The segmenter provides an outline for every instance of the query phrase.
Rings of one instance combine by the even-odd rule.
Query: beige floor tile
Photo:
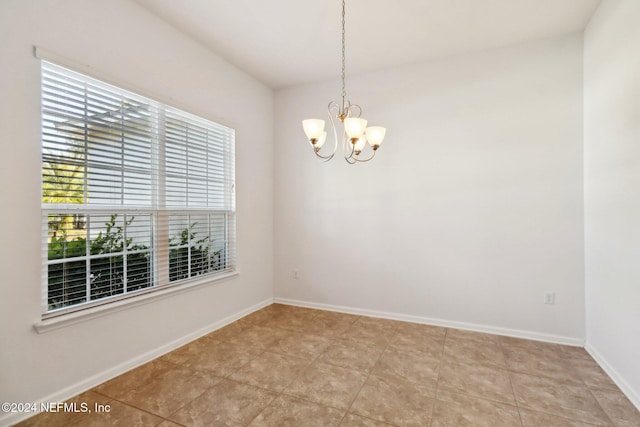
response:
[[[290,395],[319,404],[339,409],[347,410],[364,384],[368,376],[366,373],[317,362],[315,362],[299,377],[294,380],[284,391],[285,394]]]
[[[326,347],[330,344],[330,340],[319,336],[299,333],[288,330],[285,334],[277,338],[267,349],[272,352],[287,355],[309,359],[314,359],[323,352]]]
[[[510,350],[527,352],[531,354],[561,357],[563,354],[563,346],[558,344],[537,341],[510,337],[500,336],[500,343],[504,351],[505,350]]]
[[[371,327],[375,328],[389,332],[395,332],[395,330],[405,322],[388,319],[373,317],[364,316],[360,316],[353,325],[358,325]]]
[[[493,344],[500,345],[501,341],[500,337],[496,335],[472,331],[452,328],[448,328],[447,331],[446,336],[448,340],[459,340],[470,341],[489,344]]]
[[[345,339],[353,340],[373,346],[386,346],[390,341],[394,334],[396,329],[401,322],[394,321],[386,319],[382,319],[363,316],[357,319],[345,332],[342,336]]]
[[[232,338],[236,336],[240,333],[250,328],[255,325],[253,323],[248,321],[243,318],[239,320],[210,333],[205,337],[221,341],[227,341]]]
[[[640,412],[635,407],[621,391],[605,390],[592,390],[593,394],[603,409],[616,425],[625,426],[627,425],[640,426]]]
[[[399,351],[389,347],[382,355],[372,370],[372,374],[386,377],[397,378],[430,386],[435,389],[441,358],[425,353],[416,351],[410,352]]]
[[[277,398],[258,415],[250,424],[251,427],[325,427],[338,426],[343,416],[343,411],[333,408],[327,407],[310,402],[298,399],[290,396],[283,395]]]
[[[78,424],[84,427],[129,427],[134,426],[139,427],[156,426],[163,421],[161,417],[114,400],[110,404],[109,412],[93,413],[88,416]]]
[[[560,352],[564,357],[572,359],[584,359],[593,360],[591,356],[583,347],[564,345],[560,345]]]
[[[229,342],[222,342],[211,340],[214,344],[205,347],[199,354],[195,355],[186,361],[183,365],[196,370],[207,371],[217,376],[226,377],[242,367],[261,353],[262,349],[239,345]]]
[[[281,313],[309,314],[314,316],[320,313],[322,311],[320,310],[310,308],[297,306],[282,304],[275,303],[273,306],[274,310],[278,311]]]
[[[345,415],[345,416],[340,424],[340,427],[389,427],[393,425],[386,423],[368,418],[353,414],[350,413]]]
[[[557,380],[518,373],[510,373],[512,383],[518,406],[521,407],[562,417],[599,425],[606,425],[610,422],[587,386],[576,386]]]
[[[333,311],[326,311],[320,310],[316,318],[317,320],[321,320],[339,322],[343,322],[348,324],[352,324],[362,316],[350,314],[337,312]]]
[[[352,413],[398,426],[422,426],[429,425],[434,402],[434,389],[430,387],[397,379],[379,377],[371,375],[367,380],[350,409]]]
[[[444,357],[448,359],[467,364],[475,364],[499,368],[505,368],[507,367],[502,349],[499,344],[483,341],[469,341],[462,339],[455,339],[447,338],[444,347]]]
[[[225,379],[212,388],[167,417],[171,420],[189,426],[244,426],[251,422],[271,401],[277,397],[277,393],[267,390],[250,386]]]
[[[286,310],[299,308],[298,307],[280,303],[275,303],[274,301],[274,303],[264,308],[268,308],[277,311],[282,312]]]
[[[505,403],[515,405],[515,400],[508,371],[501,369],[486,366],[461,364],[450,361],[444,361],[440,368],[438,380],[438,393],[443,392],[450,393],[465,394],[481,398]]]
[[[599,365],[592,359],[581,358],[579,359],[567,359],[567,361],[570,365],[578,374],[584,383],[589,387],[606,389],[619,391],[618,387],[615,384]]]
[[[288,335],[288,331],[276,328],[265,327],[260,325],[254,325],[254,326],[228,339],[228,342],[247,347],[253,347],[265,350],[272,346],[275,341],[280,338]]]
[[[278,392],[280,392],[297,377],[301,375],[305,369],[311,362],[310,360],[269,352],[265,352],[252,360],[247,364],[230,376],[230,379],[257,387],[266,388]]]
[[[636,423],[637,422],[632,422],[624,420],[619,420],[615,419],[614,422],[615,427],[638,427],[640,424]]]
[[[257,325],[261,325],[268,321],[272,318],[281,314],[283,310],[276,308],[277,304],[273,304],[268,306],[254,312],[242,318],[243,321]]]
[[[310,312],[285,312],[264,322],[263,326],[295,331],[302,332],[308,327],[308,325],[313,323],[316,313]]]
[[[18,424],[20,427],[61,427],[81,425],[91,414],[82,411],[84,407],[93,410],[96,404],[104,405],[109,404],[112,400],[111,398],[97,393],[93,391],[87,391],[76,396],[66,401],[67,404],[75,404],[76,411],[69,411],[65,412],[64,409],[58,412],[42,412]]]
[[[345,368],[368,372],[372,369],[382,353],[383,348],[371,346],[363,343],[347,340],[334,340],[330,344],[319,357],[318,360],[327,363]]]
[[[396,332],[414,336],[422,336],[427,335],[436,337],[440,338],[444,338],[446,334],[447,328],[431,325],[414,323],[410,322],[400,322],[397,327]]]
[[[133,390],[122,397],[122,401],[133,406],[163,417],[167,416],[197,397],[218,383],[221,379],[210,374],[201,372],[197,372],[187,368],[181,367],[177,367],[176,369],[148,383],[144,386]]]
[[[435,357],[440,357],[443,352],[445,339],[444,335],[437,335],[429,333],[419,329],[412,330],[408,328],[399,328],[390,340],[389,347],[393,348],[400,351],[418,351],[429,354]]]
[[[344,335],[354,321],[356,319],[342,319],[338,317],[334,318],[330,317],[316,316],[312,322],[308,322],[300,328],[300,331],[307,334],[317,335],[332,339],[339,338]]]
[[[382,347],[386,347],[389,343],[394,334],[395,331],[366,324],[359,323],[359,321],[357,321],[349,327],[341,336],[344,339],[360,342],[371,346]]]
[[[114,398],[119,398],[133,389],[142,387],[152,380],[174,369],[177,365],[158,359],[156,359],[121,375],[98,386],[94,390],[104,395]]]
[[[213,340],[210,338],[205,336],[183,346],[162,356],[158,360],[175,364],[181,365],[193,357],[202,353],[208,347],[220,342],[217,340]]]
[[[572,384],[577,385],[584,385],[581,376],[568,359],[566,359],[556,354],[544,353],[531,353],[525,350],[519,349],[506,349],[504,353],[507,369],[514,371],[552,378]]]
[[[165,420],[156,427],[184,427],[180,424],[176,423],[169,420]]]
[[[520,415],[524,427],[592,427],[595,425],[575,420],[560,417],[552,415],[520,408]]]
[[[516,406],[496,402],[472,397],[454,394],[447,394],[442,397],[439,395],[434,407],[431,426],[434,427],[462,427],[466,426],[471,427],[521,427],[521,423],[519,413]]]

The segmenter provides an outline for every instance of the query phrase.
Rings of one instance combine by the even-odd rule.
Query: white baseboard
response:
[[[609,376],[620,389],[640,412],[640,392],[633,389],[602,355],[602,354],[595,349],[591,344],[587,342],[585,349]]]
[[[63,402],[70,398],[93,388],[100,384],[148,362],[190,342],[229,324],[253,312],[273,303],[273,299],[269,298],[261,302],[239,312],[208,325],[160,347],[131,359],[118,365],[49,395],[35,400],[37,402]],[[0,416],[0,426],[10,426],[34,415],[33,413],[8,413]]]
[[[423,324],[460,329],[506,336],[514,337],[581,347],[584,345],[584,339],[520,330],[490,326],[464,322],[453,321],[388,312],[319,303],[317,303],[275,297],[273,302],[277,303],[338,312],[404,321]]]

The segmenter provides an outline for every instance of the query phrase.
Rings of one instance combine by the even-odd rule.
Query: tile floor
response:
[[[128,372],[72,399],[93,408],[95,403],[110,405],[110,413],[44,413],[23,422],[23,426],[278,426],[527,426],[640,426],[640,414],[585,351],[579,348],[417,324],[274,304],[138,368]]]

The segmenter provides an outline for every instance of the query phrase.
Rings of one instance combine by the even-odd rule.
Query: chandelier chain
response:
[[[343,99],[346,98],[345,74],[345,0],[343,0],[342,3],[342,75],[341,73],[342,81],[342,93],[341,95]]]

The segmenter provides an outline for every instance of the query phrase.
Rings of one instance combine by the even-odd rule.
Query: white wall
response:
[[[324,106],[340,94],[339,80],[276,91],[275,208],[275,298],[382,312],[399,317],[415,316],[420,320],[581,344],[584,337],[582,138],[582,35],[571,36],[347,78],[349,99],[361,105],[370,123],[387,126],[387,137],[376,158],[370,163],[350,167],[340,158],[324,164],[315,159],[301,129],[300,120],[310,117],[326,117]],[[556,305],[543,305],[544,291],[556,291]],[[294,280],[292,270],[298,270],[299,278]]]
[[[638,21],[640,14],[640,2],[636,0],[604,0],[585,31],[584,61],[585,177],[586,312],[587,347],[608,370],[635,404],[640,408],[640,28]]]
[[[131,1],[43,0],[35,1],[1,0],[0,10],[0,141],[2,164],[0,169],[2,210],[0,214],[0,317],[0,401],[27,402],[74,392],[90,379],[151,353],[172,342],[271,298],[273,273],[273,94],[271,90],[173,29]],[[89,65],[101,76],[107,76],[151,96],[236,128],[238,262],[240,275],[234,279],[204,287],[75,325],[38,335],[31,326],[40,319],[41,306],[40,195],[40,63],[33,55],[33,45],[40,46],[80,64]]]

